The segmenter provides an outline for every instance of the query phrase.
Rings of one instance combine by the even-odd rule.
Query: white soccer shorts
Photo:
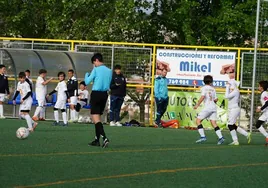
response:
[[[37,99],[38,103],[39,108],[40,107],[44,107],[46,104],[46,99]]]
[[[232,125],[236,123],[238,117],[239,117],[241,109],[239,108],[231,108],[233,109],[229,109],[228,112],[228,125]]]
[[[196,118],[203,120],[204,119],[215,120],[216,122],[217,118],[217,112],[216,111],[212,111],[202,110],[198,115],[198,117]]]
[[[70,103],[68,104],[73,105],[77,105],[77,96],[73,96],[71,97],[70,98]]]
[[[66,109],[66,100],[57,100],[55,105],[54,108],[61,109]]]
[[[0,97],[0,101],[3,102],[5,101],[5,98],[6,94],[2,94],[1,92]]]
[[[32,99],[27,99],[29,100],[25,100],[21,105],[20,103],[20,109],[19,107],[20,112],[22,110],[29,110],[30,112],[32,105],[33,102]]]
[[[266,112],[263,112],[261,116],[260,116],[258,120],[266,122],[268,121],[268,111],[264,111]]]

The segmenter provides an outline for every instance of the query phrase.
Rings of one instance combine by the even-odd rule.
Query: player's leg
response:
[[[75,107],[76,114],[76,118],[77,116],[79,119],[79,113],[82,107],[80,100]]]
[[[36,109],[33,117],[31,118],[35,121],[39,120],[38,115],[39,117],[39,115],[43,109],[45,101],[45,99],[37,99],[38,103],[38,107]]]
[[[104,109],[105,111],[106,104],[108,97],[108,96],[107,92],[103,92],[102,94],[101,92],[100,108],[100,115],[103,115]],[[103,143],[102,147],[104,148],[108,146],[109,142],[109,139],[108,139],[104,130],[103,124],[100,122],[102,124],[98,124],[100,125],[100,135],[103,139]]]
[[[235,126],[236,120],[240,113],[240,108],[239,111],[235,109],[232,109],[228,110],[228,126],[233,142],[228,145],[239,145],[238,139],[237,135],[236,130],[237,127]]]
[[[43,105],[41,112],[40,110],[39,119],[41,121],[45,121],[45,117],[46,107],[45,106],[47,104],[44,104],[44,106]]]
[[[78,97],[74,96],[70,98],[70,118],[71,122],[76,121],[76,114],[75,107],[77,104],[77,98]]]
[[[162,117],[165,113],[166,112],[169,100],[169,98],[168,98],[163,101],[163,102],[161,114],[161,119]]]
[[[256,128],[260,131],[263,136],[265,136],[266,140],[266,144],[268,144],[268,134],[262,125],[263,123],[267,121],[267,117],[265,116],[268,116],[264,113],[263,113],[258,120],[256,124]]]
[[[32,120],[29,114],[29,110],[21,110],[21,113],[24,117],[27,123],[29,131],[32,132],[34,130],[32,124],[33,126],[32,121]]]
[[[60,103],[58,99],[54,107],[54,116],[55,122],[53,124],[54,126],[59,125],[59,112],[58,111],[60,106],[59,102]]]
[[[63,126],[68,126],[67,120],[67,116],[66,109],[64,108],[61,109],[63,121]]]
[[[115,113],[115,117],[116,125],[118,126],[122,126],[122,124],[120,122],[120,115],[121,107],[123,103],[124,99],[123,97],[118,97],[116,101]]]
[[[3,103],[5,99],[5,94],[0,94],[0,119],[4,119],[5,118],[4,115]]]
[[[110,126],[115,126],[115,115],[116,101],[117,97],[116,97],[112,95],[110,97],[110,109],[109,114],[110,122]]]
[[[161,120],[162,106],[162,100],[160,100],[156,98],[155,99],[157,111],[156,114],[155,124],[154,122],[155,127],[160,127],[161,125]]]
[[[200,139],[197,140],[196,143],[201,143],[206,141],[206,138],[204,130],[202,123],[203,119],[205,119],[208,115],[208,113],[206,111],[202,110],[198,115],[197,120],[196,118],[196,123],[198,130],[199,135],[200,133]]]
[[[223,137],[220,129],[217,124],[216,119],[217,121],[217,112],[213,111],[215,112],[211,112],[211,115],[210,113],[209,117],[211,124],[214,128],[215,132],[218,137],[218,143],[216,144],[220,145],[223,144],[224,140],[225,141],[224,137]]]

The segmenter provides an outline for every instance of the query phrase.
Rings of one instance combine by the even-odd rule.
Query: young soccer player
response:
[[[88,100],[88,97],[89,93],[86,88],[86,85],[84,81],[80,82],[79,88],[81,88],[78,91],[78,99],[76,107],[76,118],[80,117],[79,116],[80,109],[87,104]]]
[[[57,99],[56,103],[54,107],[54,114],[55,122],[52,124],[55,126],[59,125],[59,114],[58,110],[61,110],[62,114],[63,124],[63,126],[68,126],[67,121],[66,106],[66,102],[69,97],[66,83],[65,82],[65,78],[66,76],[64,72],[59,72],[58,75],[59,82],[54,90],[47,95],[47,97],[57,92]]]
[[[67,83],[67,87],[70,99],[68,102],[69,102],[70,106],[70,121],[68,122],[73,122],[77,121],[76,114],[75,106],[77,105],[78,88],[78,82],[76,78],[74,76],[74,70],[70,69],[69,71],[68,69],[68,76],[69,78]]]
[[[102,54],[98,53],[95,53],[91,59],[92,64],[94,64],[94,67],[91,73],[86,73],[85,76],[85,81],[86,85],[90,84],[93,80],[93,83],[91,95],[90,99],[91,111],[91,116],[93,121],[95,125],[95,135],[96,133],[95,140],[88,145],[92,146],[100,146],[100,141],[99,143],[100,135],[103,139],[103,143],[102,147],[105,148],[109,143],[109,141],[104,131],[103,125],[101,121],[101,115],[102,115],[105,108],[108,96],[108,90],[109,90],[112,77],[112,73],[111,69],[110,69],[104,65],[103,60]]]
[[[3,111],[4,111],[3,107],[3,103],[6,97],[8,97],[10,93],[9,91],[9,87],[8,80],[7,76],[5,75],[6,69],[5,65],[0,65],[0,119],[5,119]]]
[[[215,89],[211,86],[213,82],[213,77],[209,75],[205,75],[203,81],[205,84],[205,86],[201,88],[201,97],[198,102],[194,107],[194,109],[197,109],[204,100],[205,107],[204,108],[198,115],[196,122],[198,126],[198,131],[201,137],[200,139],[195,142],[197,143],[201,143],[206,141],[206,138],[203,127],[201,123],[204,119],[208,118],[210,121],[212,126],[213,126],[216,133],[219,139],[217,144],[220,145],[224,142],[225,139],[222,135],[221,131],[216,122],[217,118],[217,108],[216,103],[218,100],[217,98]]]
[[[236,132],[237,132],[247,137],[249,144],[251,141],[251,134],[246,131],[242,128],[238,126],[235,124],[240,114],[241,109],[240,109],[239,105],[240,97],[240,93],[238,87],[239,84],[233,79],[232,79],[227,83],[226,88],[225,97],[228,101],[228,127],[230,131],[231,136],[233,140],[233,142],[228,145],[239,145],[237,134]]]
[[[268,120],[268,91],[267,93],[268,86],[268,82],[266,81],[261,81],[260,80],[258,89],[261,93],[261,99],[260,99],[262,106],[258,106],[256,110],[256,112],[262,112],[262,114],[259,118],[256,124],[256,128],[266,137],[266,146],[268,143],[268,134],[262,125],[262,124]]]
[[[17,97],[20,93],[21,98],[20,103],[20,109],[19,107],[20,115],[21,117],[26,120],[28,127],[29,131],[32,132],[33,132],[37,125],[37,123],[32,120],[29,114],[32,104],[33,101],[32,100],[31,94],[32,94],[30,87],[30,85],[26,81],[26,77],[25,72],[20,72],[19,75],[19,83],[18,83],[16,92],[13,98],[13,103],[15,106]]]
[[[45,117],[41,116],[44,114],[46,102],[47,86],[47,85],[53,78],[46,80],[47,71],[44,69],[40,69],[38,79],[37,77],[36,86],[36,98],[38,102],[38,106],[35,111],[34,116],[31,118],[35,121],[39,120],[38,116],[39,116],[40,113],[40,119],[42,119]]]

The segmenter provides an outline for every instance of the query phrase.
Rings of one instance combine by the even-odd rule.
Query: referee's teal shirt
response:
[[[100,66],[94,67],[91,73],[86,73],[85,76],[85,81],[86,85],[89,85],[93,80],[93,84],[92,91],[107,91],[110,89],[110,85],[112,77],[112,70],[105,66],[106,65],[102,65]]]

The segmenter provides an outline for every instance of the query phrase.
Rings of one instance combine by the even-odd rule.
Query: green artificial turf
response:
[[[94,138],[94,126],[83,124],[71,124],[67,127],[52,127],[50,122],[40,122],[37,129],[25,140],[16,139],[15,133],[18,128],[27,124],[22,120],[0,120],[0,187],[30,186],[35,187],[66,187],[70,188],[79,187],[114,187],[118,188],[133,187],[173,187],[192,188],[253,187],[268,187],[268,148],[264,146],[265,140],[263,136],[258,133],[252,133],[252,143],[248,145],[245,137],[239,136],[241,146],[227,146],[231,141],[228,131],[223,132],[227,142],[220,146],[216,146],[217,138],[214,131],[206,131],[208,141],[203,144],[195,144],[195,140],[199,137],[197,131],[183,130],[128,127],[114,127],[104,126],[110,141],[109,148],[90,147],[86,146]]]

